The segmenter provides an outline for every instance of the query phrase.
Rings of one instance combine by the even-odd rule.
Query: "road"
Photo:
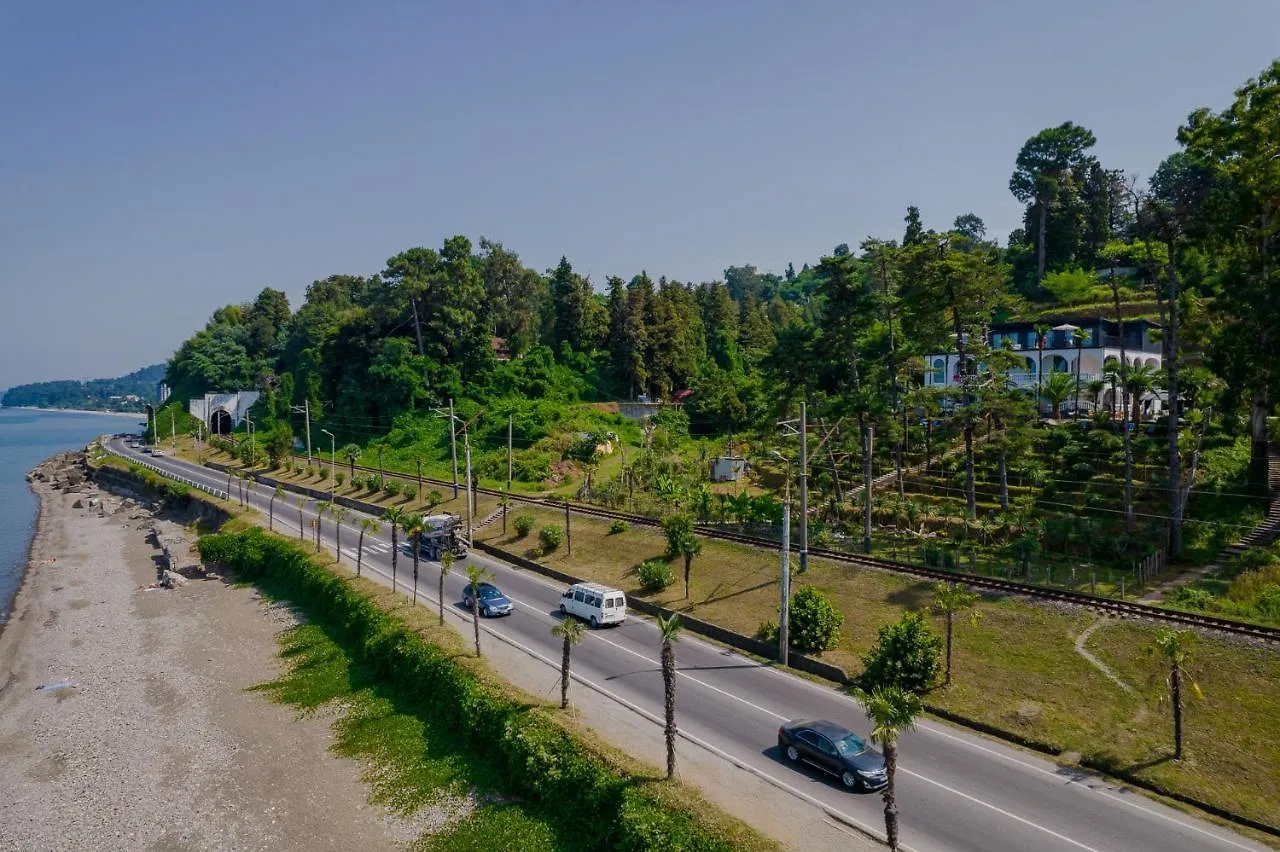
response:
[[[1197,852],[1265,849],[1253,841],[1092,775],[1068,769],[1024,751],[925,719],[901,741],[897,784],[903,848],[917,852],[1024,852],[1141,852]],[[776,748],[776,729],[784,719],[829,718],[865,734],[870,730],[863,709],[850,697],[686,634],[678,642],[678,717],[683,749],[704,747],[716,750],[795,796],[797,808],[812,808],[816,820],[824,812],[883,837],[882,801],[879,795],[851,793],[818,772],[788,764]],[[663,701],[657,629],[650,620],[633,616],[621,627],[592,631],[573,653],[575,675],[602,692],[660,717]],[[474,553],[466,558],[486,567],[517,608],[511,617],[485,622],[490,632],[558,663],[561,642],[549,632],[559,617],[558,600],[563,587],[535,574]],[[184,460],[143,455],[118,439],[109,442],[114,452],[224,491],[227,476]],[[366,536],[364,573],[390,584],[390,535]],[[434,601],[439,565],[423,561],[418,596]],[[277,500],[275,525],[297,531],[298,513],[292,500]],[[342,539],[344,559],[354,561],[359,515],[351,513]],[[445,580],[449,602],[459,606],[466,573],[456,570]],[[270,491],[259,486],[249,499],[265,516]],[[400,559],[398,586],[411,576],[410,561]],[[335,524],[327,518],[321,528],[331,550]],[[309,525],[315,506],[303,510]]]

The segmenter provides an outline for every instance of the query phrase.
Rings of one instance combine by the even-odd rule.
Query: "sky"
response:
[[[1224,108],[1235,89],[1280,55],[1280,4],[1272,0],[1072,2],[886,3],[757,0],[325,2],[0,2],[0,389],[26,381],[115,376],[165,359],[221,305],[249,300],[266,285],[286,291],[296,309],[310,281],[339,273],[373,275],[398,251],[460,234],[499,240],[540,271],[566,257],[596,284],[646,271],[684,281],[716,280],[726,266],[750,264],[779,272],[868,237],[900,238],[906,206],[920,206],[926,226],[943,230],[959,213],[976,212],[1002,241],[1022,215],[1007,187],[1017,150],[1036,131],[1070,120],[1094,130],[1102,163],[1146,178],[1176,146],[1176,127],[1196,107]]]

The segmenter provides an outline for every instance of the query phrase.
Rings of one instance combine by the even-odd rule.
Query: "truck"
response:
[[[461,520],[458,516],[446,513],[437,515],[427,515],[422,518],[424,528],[419,538],[420,554],[428,560],[438,561],[443,553],[447,551],[452,553],[457,560],[467,556],[469,543],[465,537]]]

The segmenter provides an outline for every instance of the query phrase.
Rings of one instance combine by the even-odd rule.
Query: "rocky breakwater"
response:
[[[87,485],[92,487],[92,471],[84,452],[60,452],[40,464],[27,474],[26,479],[29,483],[43,483],[65,494],[81,492]]]

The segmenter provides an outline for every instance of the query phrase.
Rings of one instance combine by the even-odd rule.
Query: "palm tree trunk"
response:
[[[365,531],[362,527],[360,534],[358,544],[357,567],[357,577],[361,576],[362,566],[363,543],[365,534]]]
[[[661,659],[664,687],[665,726],[664,730],[667,755],[667,779],[674,778],[676,759],[675,750],[677,730],[675,717],[676,703],[676,691],[675,674],[676,668],[674,651],[670,641],[663,641]]]
[[[569,637],[565,636],[563,640],[563,644],[561,674],[561,709],[565,709],[568,705],[568,692],[570,677],[571,649],[571,642]]]
[[[336,521],[335,536],[335,551],[336,561],[340,562],[342,553],[340,540],[341,524],[340,520]]]
[[[946,614],[945,685],[947,686],[951,685],[952,665],[953,631],[953,614],[949,609]]]
[[[1171,670],[1171,695],[1173,707],[1175,747],[1174,759],[1181,759],[1183,754],[1183,710],[1181,690],[1181,667],[1174,663]]]
[[[304,517],[303,510],[300,506],[298,510],[299,518],[299,539],[304,541]]]
[[[891,852],[897,852],[899,839],[898,824],[898,810],[896,806],[895,781],[897,754],[896,743],[886,742],[883,747],[887,773],[887,783],[882,794],[884,804],[884,810],[887,841]]]
[[[276,498],[274,494],[269,502],[269,530],[273,530],[274,512],[274,502]]]
[[[478,590],[472,589],[472,610],[475,648],[477,657],[481,657],[480,632],[480,623]]]
[[[392,560],[392,588],[393,594],[396,590],[396,575],[398,563],[398,547],[397,526],[393,523],[391,526]]]
[[[439,616],[439,624],[444,625],[444,605],[445,583],[445,574],[442,566],[439,576],[438,594]]]
[[[685,599],[689,599],[689,591],[691,571],[692,553],[684,553],[684,583]]]
[[[416,601],[418,584],[420,555],[419,552],[419,538],[416,534],[413,539],[413,582],[412,605],[416,607]]]
[[[319,552],[321,548],[322,524],[322,513],[318,511],[315,521],[315,539],[314,544],[316,552]]]

